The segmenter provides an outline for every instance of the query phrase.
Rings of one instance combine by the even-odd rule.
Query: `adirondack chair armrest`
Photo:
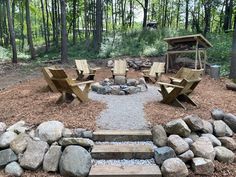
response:
[[[194,79],[190,80],[186,79],[186,81],[191,82],[200,82],[201,80],[201,78],[197,78],[199,79]]]
[[[94,83],[94,81],[85,81],[85,82],[71,83],[70,82],[70,86],[74,87],[77,86],[81,85]]]
[[[170,87],[185,88],[184,87],[177,85],[167,83],[161,82],[156,82],[160,85],[162,85]]]
[[[98,67],[96,68],[90,68],[90,70],[91,74],[95,74],[97,70],[102,69]]]

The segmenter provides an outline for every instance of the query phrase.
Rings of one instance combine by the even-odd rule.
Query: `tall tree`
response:
[[[186,4],[185,9],[186,7],[185,16],[185,30],[189,29],[188,28],[188,26],[189,18],[188,20],[189,16],[189,0],[186,0]]]
[[[102,39],[102,4],[101,0],[96,0],[96,26],[94,38],[94,45],[95,51],[99,51],[100,47],[101,47]]]
[[[67,51],[68,53],[67,44],[67,37],[66,20],[66,0],[60,0],[61,8],[61,62],[64,63],[68,62],[68,56]]]
[[[234,79],[235,81],[236,79],[236,23],[235,25],[233,39],[232,55],[231,61],[230,72],[230,78]]]
[[[10,34],[10,38],[12,49],[13,56],[12,61],[12,63],[17,63],[17,54],[16,45],[15,38],[15,34],[13,26],[13,21],[11,16],[10,7],[10,0],[7,0],[6,3],[7,10],[8,26]]]
[[[44,8],[44,4],[43,0],[41,0],[41,6],[42,14],[43,26],[43,30],[44,38],[46,47],[45,51],[46,50],[47,53],[48,51],[48,46],[47,33],[47,29],[45,19],[45,15],[44,11],[45,13]]]
[[[147,22],[148,8],[149,0],[144,0],[144,4],[138,0],[135,0],[142,6],[143,10],[143,25],[142,25],[144,29],[146,26]]]
[[[26,17],[27,33],[28,42],[31,55],[31,59],[35,59],[35,51],[33,43],[32,35],[31,22],[30,11],[29,4],[29,0],[25,0]]]
[[[77,44],[76,43],[76,16],[77,12],[76,14],[77,8],[76,10],[77,4],[77,0],[73,0],[73,45]]]

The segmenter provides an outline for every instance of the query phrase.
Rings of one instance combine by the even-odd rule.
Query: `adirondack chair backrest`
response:
[[[43,76],[44,74],[44,79],[45,79],[48,85],[53,92],[57,92],[58,91],[56,87],[52,81],[51,79],[53,76],[51,72],[48,70],[51,68],[56,68],[54,67],[43,67],[42,70]]]
[[[83,74],[89,74],[90,72],[89,66],[87,62],[87,60],[75,60],[76,66],[79,71],[83,71]]]
[[[126,75],[127,65],[127,64],[126,60],[115,60],[114,63],[114,67],[113,74],[116,75]]]
[[[196,86],[201,80],[199,77],[198,79],[194,80],[189,80],[183,79],[182,86],[184,87],[182,91],[181,92],[181,93],[186,94],[191,93]]]
[[[158,73],[159,76],[160,74],[165,72],[165,63],[163,62],[154,62],[150,70],[149,76],[150,75],[152,77],[156,77],[156,73]]]
[[[184,79],[191,80],[195,80],[202,77],[203,69],[194,69],[182,67],[176,74],[174,77],[175,78]]]

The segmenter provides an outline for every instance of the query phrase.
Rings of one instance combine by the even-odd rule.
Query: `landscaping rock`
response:
[[[73,146],[67,146],[63,152],[60,161],[59,166],[60,170],[60,174],[64,176],[75,176],[86,177],[88,174],[92,164],[91,162],[92,158],[90,154],[83,148],[79,146],[75,146],[71,145]]]
[[[184,138],[184,141],[189,144],[189,147],[193,142],[194,141],[190,138]]]
[[[232,137],[234,133],[228,125],[226,123],[226,132],[225,136],[229,136]]]
[[[82,137],[82,133],[87,130],[83,128],[77,128],[73,130],[73,133],[75,137]]]
[[[208,137],[210,141],[211,141],[213,146],[221,146],[221,143],[214,135],[210,134],[202,134],[203,137]]]
[[[181,119],[177,119],[172,121],[171,121],[166,124],[165,127],[166,132],[170,134],[176,134],[183,137],[188,137],[190,135],[191,131],[185,122]]]
[[[189,115],[187,116],[183,119],[188,126],[191,130],[192,131],[199,131],[203,129],[203,123],[201,118],[196,115]]]
[[[154,155],[155,161],[157,165],[161,165],[164,161],[170,158],[172,158],[176,157],[175,151],[170,147],[166,146],[165,147],[155,148],[154,151]]]
[[[137,86],[138,85],[138,81],[135,79],[127,79],[127,85],[130,86]]]
[[[99,94],[103,94],[103,95],[111,93],[112,89],[110,86],[99,86],[97,90],[98,95]]]
[[[5,148],[9,147],[10,143],[17,137],[17,134],[11,131],[6,131],[8,132],[4,132],[1,136],[0,134],[0,148]]]
[[[5,123],[1,122],[0,123],[0,135],[4,133],[5,132],[7,127]]]
[[[224,115],[224,119],[223,119],[225,123],[229,126],[234,133],[236,133],[236,116],[230,113],[228,113]]]
[[[162,165],[161,168],[162,173],[164,177],[184,177],[188,176],[188,170],[184,162],[178,158],[171,158],[166,160],[165,160]]]
[[[236,143],[234,139],[229,137],[219,137],[220,142],[221,140],[222,145],[229,149],[233,151],[236,150]]]
[[[210,159],[206,159],[199,157],[195,158],[193,158],[192,163],[192,167],[195,174],[202,175],[209,175],[213,174],[214,170],[214,164]]]
[[[232,163],[234,161],[235,155],[232,151],[222,146],[218,146],[214,148],[216,152],[216,159],[221,162]]]
[[[64,128],[62,132],[62,137],[68,138],[73,136],[73,131],[71,129],[65,128]]]
[[[45,154],[43,164],[43,170],[47,172],[56,172],[58,170],[59,162],[62,152],[61,150],[61,146],[53,145],[49,148],[49,149],[47,153]]]
[[[218,137],[222,137],[228,135],[229,137],[232,133],[232,129],[231,131],[230,129],[227,125],[226,123],[221,120],[218,120],[213,122],[214,134]]]
[[[13,161],[16,161],[18,159],[16,154],[9,148],[10,149],[1,150],[0,153],[0,168],[4,166]]]
[[[79,145],[83,147],[92,147],[94,146],[94,142],[92,140],[85,138],[62,138],[59,142],[60,145],[62,146],[75,145]]]
[[[84,131],[83,133],[82,131],[82,136],[83,138],[87,138],[92,139],[93,135],[93,132],[91,131]]]
[[[213,126],[210,122],[206,120],[202,120],[203,124],[203,128],[202,131],[204,133],[208,133],[213,134]]]
[[[26,133],[22,133],[18,135],[10,144],[11,149],[17,154],[22,153],[24,152],[27,146],[28,142],[30,139],[29,135],[25,134]]]
[[[187,162],[193,159],[194,157],[194,155],[192,151],[190,150],[189,150],[185,152],[184,153],[179,155],[178,157],[184,162]]]
[[[153,142],[156,146],[161,147],[166,145],[167,143],[167,137],[166,133],[164,129],[161,125],[157,125],[153,127],[152,132],[153,138]]]
[[[8,175],[18,177],[22,176],[23,172],[24,172],[23,170],[17,162],[12,162],[8,164],[5,168],[5,173]]]
[[[57,121],[48,121],[40,124],[36,130],[36,136],[40,138],[42,140],[47,142],[51,144],[52,143],[55,141],[59,140],[62,136],[62,132],[64,128],[64,126],[61,122]]]
[[[118,85],[122,85],[126,84],[126,77],[124,76],[115,76],[114,81],[115,84]]]
[[[19,121],[11,126],[7,128],[7,131],[11,131],[19,134],[20,133],[25,133],[28,128],[26,125],[25,121],[21,120],[22,121]]]
[[[119,95],[121,90],[120,88],[121,87],[117,85],[113,85],[112,88],[111,94],[115,95]]]
[[[167,141],[169,147],[173,148],[176,153],[177,154],[181,154],[187,151],[188,149],[189,151],[189,146],[187,142],[186,142],[178,135],[170,135],[168,138],[168,143]]]
[[[211,117],[215,120],[222,120],[224,118],[224,114],[226,114],[220,109],[213,109],[211,112]]]
[[[193,142],[194,142],[199,139],[199,137],[195,132],[191,132],[189,136],[187,137],[193,140]]]
[[[26,151],[24,152],[23,156],[20,160],[20,164],[23,168],[31,170],[36,170],[42,164],[44,156],[49,147],[47,143],[43,141],[29,141],[27,147]]]
[[[195,156],[200,157],[206,158],[211,160],[213,161],[215,157],[215,151],[211,142],[209,139],[210,138],[204,137],[200,137],[199,139],[194,142],[191,146],[191,150],[192,150]]]

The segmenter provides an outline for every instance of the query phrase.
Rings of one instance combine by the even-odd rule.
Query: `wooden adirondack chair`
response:
[[[163,62],[154,62],[150,69],[151,70],[143,70],[142,73],[143,71],[143,76],[146,82],[150,82],[155,83],[161,76],[161,74],[165,72],[165,63]]]
[[[94,80],[95,75],[96,71],[100,68],[90,68],[87,62],[87,60],[75,60],[77,74],[78,76],[76,80],[79,80],[80,81],[84,79],[85,80]]]
[[[69,102],[73,101],[74,97],[72,94],[74,94],[80,102],[86,102],[89,100],[88,97],[90,86],[93,82],[94,81],[88,81],[77,83],[73,80],[67,76],[67,75],[63,69],[56,69],[50,68],[49,71],[51,72],[53,76],[51,79],[58,91],[62,93],[61,97],[58,99],[57,103],[65,102]],[[82,90],[79,86],[81,85],[85,85],[84,89]]]
[[[189,81],[191,80],[182,79],[180,83],[177,85],[167,83],[159,82],[158,83],[160,86],[160,90],[159,90],[163,97],[162,103],[169,104],[180,107],[184,108],[186,111],[186,108],[182,102],[186,102],[194,106],[198,106],[197,105],[188,95],[190,89],[192,92],[192,86],[197,83],[195,82],[200,82],[200,79],[194,80]]]
[[[118,59],[120,60],[115,60],[114,63],[114,67],[111,69],[112,73],[114,79],[115,76],[125,76],[126,78],[127,74],[127,73],[129,69],[127,68],[127,64],[126,60],[122,60]]]
[[[43,67],[42,70],[43,75],[45,80],[46,80],[47,83],[49,88],[50,88],[52,92],[58,92],[57,88],[56,87],[52,81],[53,80],[51,80],[53,76],[49,69],[52,68],[56,68],[54,67]]]

